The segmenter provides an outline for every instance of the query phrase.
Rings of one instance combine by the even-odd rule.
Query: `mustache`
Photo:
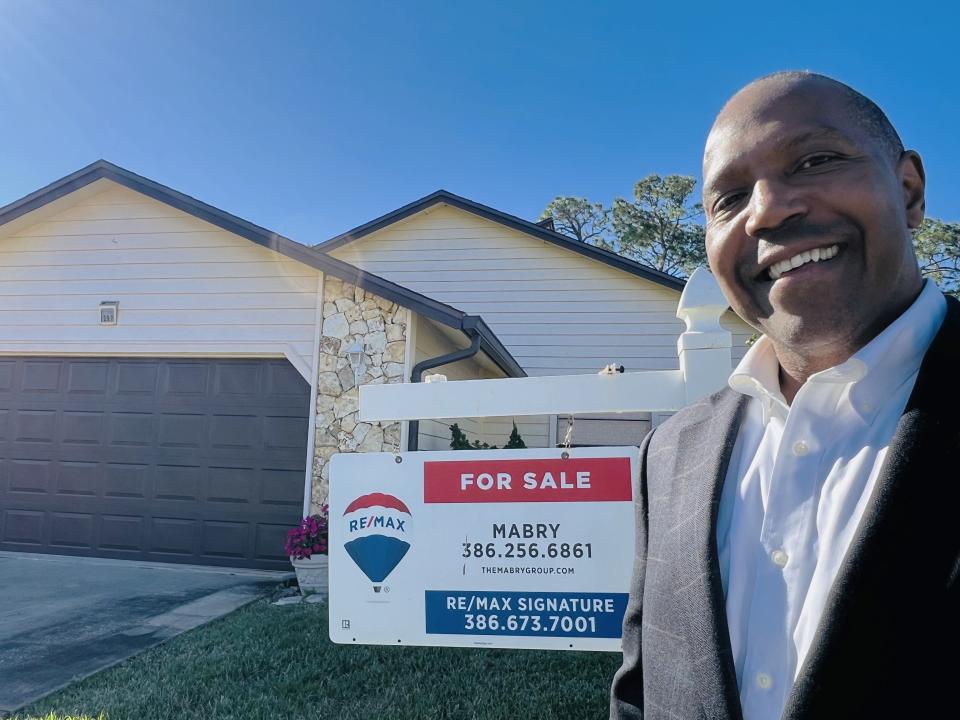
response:
[[[815,238],[823,238],[833,240],[843,239],[856,232],[856,228],[849,222],[841,221],[826,224],[814,223],[802,218],[793,218],[778,226],[757,234],[758,241],[779,246],[788,245],[795,242]]]

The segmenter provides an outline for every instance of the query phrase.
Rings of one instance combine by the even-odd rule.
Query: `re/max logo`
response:
[[[393,529],[399,531],[405,532],[405,520],[381,515],[376,516],[362,517],[358,519],[349,521],[348,528],[349,532],[353,532],[371,527],[378,528]]]

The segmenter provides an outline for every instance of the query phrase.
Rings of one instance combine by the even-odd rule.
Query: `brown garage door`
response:
[[[0,357],[0,550],[7,550],[272,569],[290,567],[282,551],[285,532],[301,517],[305,471],[309,386],[286,360]]]

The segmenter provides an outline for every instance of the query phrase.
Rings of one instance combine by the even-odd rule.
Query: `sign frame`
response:
[[[341,454],[333,456],[330,477],[330,638],[335,643],[570,650],[621,651],[621,629],[632,575],[639,448],[629,447]]]

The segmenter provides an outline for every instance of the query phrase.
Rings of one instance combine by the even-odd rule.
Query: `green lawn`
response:
[[[219,621],[177,637],[122,664],[69,687],[26,709],[26,718],[95,718],[102,713],[107,720],[271,719],[398,720],[545,719],[605,719],[610,681],[621,660],[619,654],[605,653],[523,651],[333,645],[328,638],[325,605],[277,607],[262,599]]]

